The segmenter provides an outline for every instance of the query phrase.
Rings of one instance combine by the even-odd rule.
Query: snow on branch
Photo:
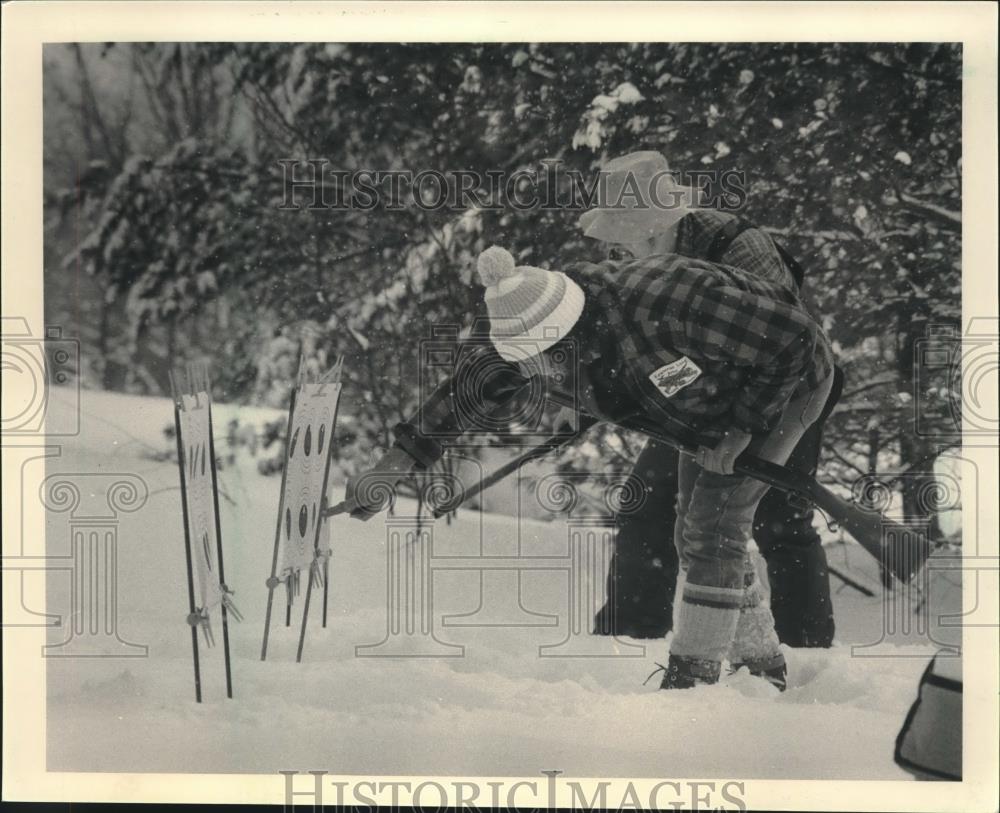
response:
[[[796,228],[777,228],[763,225],[762,230],[771,236],[790,237],[808,237],[831,241],[841,240],[846,241],[853,241],[861,239],[858,234],[850,231],[834,229],[811,230]]]
[[[925,201],[901,191],[896,191],[901,205],[912,210],[929,215],[950,226],[960,226],[962,221],[961,214],[932,203]]]

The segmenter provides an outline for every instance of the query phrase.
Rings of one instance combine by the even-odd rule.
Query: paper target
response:
[[[310,567],[314,559],[316,548],[323,551],[329,548],[329,527],[321,518],[324,484],[330,455],[337,409],[341,388],[339,383],[304,383],[296,391],[292,427],[286,454],[285,490],[283,495],[280,537],[283,551],[282,565],[284,573]]]
[[[179,411],[184,473],[185,498],[191,552],[199,587],[200,610],[207,611],[224,601],[218,573],[217,553],[218,547],[213,480],[214,462],[211,458],[209,400],[207,393],[202,392],[194,396],[182,395],[182,405]]]

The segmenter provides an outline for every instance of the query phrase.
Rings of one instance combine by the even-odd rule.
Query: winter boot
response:
[[[699,685],[710,685],[718,682],[721,669],[721,663],[714,661],[680,656],[670,655],[666,667],[660,667],[664,673],[659,689],[682,689],[693,688]]]
[[[731,672],[735,673],[741,668],[746,667],[751,675],[765,679],[781,692],[785,691],[787,687],[787,666],[783,655],[779,655],[766,661],[759,661],[737,662],[731,664]]]

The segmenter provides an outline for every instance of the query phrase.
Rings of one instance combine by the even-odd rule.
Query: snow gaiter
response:
[[[764,599],[763,591],[754,571],[752,564],[748,564],[747,576],[734,639],[728,653],[728,659],[731,665],[742,664],[753,670],[764,671],[784,664],[784,657],[780,649],[771,611]]]

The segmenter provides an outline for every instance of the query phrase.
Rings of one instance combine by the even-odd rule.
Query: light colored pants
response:
[[[671,654],[717,661],[725,657],[736,635],[741,608],[759,605],[759,589],[753,584],[753,569],[748,567],[748,543],[752,535],[752,525],[757,506],[770,486],[753,479],[739,475],[724,475],[704,470],[690,455],[681,455],[679,463],[678,509],[674,537],[681,565],[686,574],[680,609],[671,646]],[[777,425],[768,435],[751,443],[747,453],[777,463],[785,463],[805,431],[821,414],[832,384],[832,375],[815,390],[788,403]],[[773,634],[773,620],[757,618],[756,625],[769,623]]]

